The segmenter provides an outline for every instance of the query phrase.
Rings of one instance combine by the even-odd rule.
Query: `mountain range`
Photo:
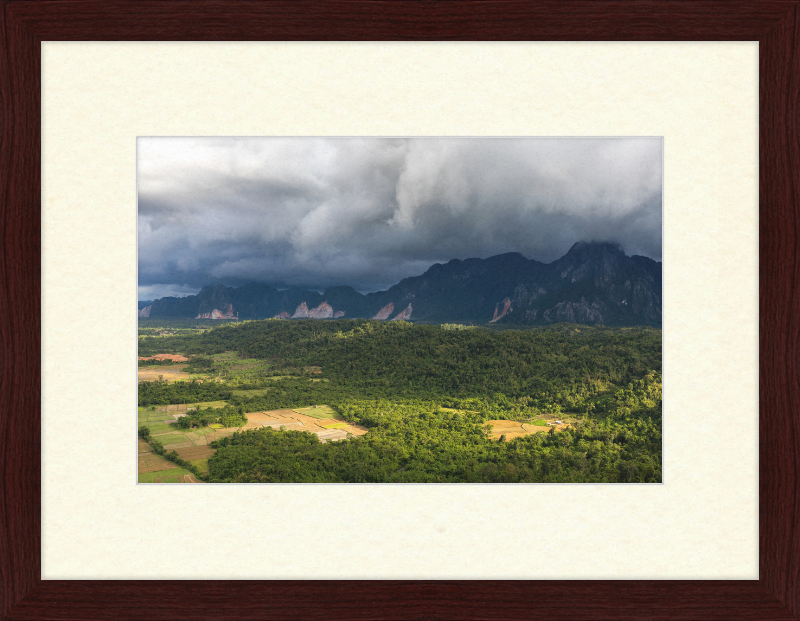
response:
[[[205,287],[196,295],[179,298],[165,297],[139,308],[139,317],[232,319],[295,318],[370,318],[384,320],[411,320],[429,322],[456,322],[543,325],[560,322],[622,326],[646,325],[662,327],[662,264],[644,256],[627,256],[620,246],[605,242],[578,242],[562,257],[550,263],[543,263],[513,252],[482,259],[452,260],[444,264],[433,264],[423,275],[406,278],[385,291],[363,294],[348,286],[330,287],[322,293],[296,288],[282,290],[254,282],[235,288],[218,285]]]

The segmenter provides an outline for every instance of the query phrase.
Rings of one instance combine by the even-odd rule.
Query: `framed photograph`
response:
[[[2,555],[2,619],[92,618],[632,618],[798,618],[796,514],[798,442],[794,295],[797,141],[797,3],[569,3],[451,3],[129,3],[3,2],[3,104],[7,121],[2,148],[4,325]],[[289,136],[290,152],[300,141],[393,136],[440,142],[510,140],[522,137],[655,137],[663,145],[664,263],[664,457],[655,485],[456,485],[449,483],[390,485],[135,485],[130,411],[137,396],[130,362],[135,351],[132,276],[139,266],[142,312],[156,316],[193,286],[168,271],[230,278],[222,287],[241,288],[247,269],[228,276],[212,241],[231,233],[227,266],[258,263],[247,247],[245,198],[278,191],[308,201],[290,181],[305,173],[336,218],[315,225],[331,233],[345,214],[336,201],[369,212],[365,180],[325,172],[381,158],[379,151],[321,158],[313,167],[287,155],[259,162],[282,173],[241,192],[245,160],[227,152],[204,169],[203,146],[178,150],[184,165],[155,148],[136,174],[148,140],[235,138],[236,148],[257,153],[247,139]],[[265,286],[306,291],[279,309],[262,303],[269,317],[331,314],[331,321],[274,319],[278,326],[328,326],[351,312],[395,331],[419,318],[413,300],[374,298],[378,310],[357,305],[412,274],[382,259],[383,270],[342,271],[335,258],[356,255],[365,240],[332,241],[323,257],[311,218],[287,237],[253,226],[277,246],[308,232],[308,263],[272,254],[259,266],[283,262],[284,283],[277,272]],[[515,159],[499,151],[482,166],[474,152],[447,160],[452,190],[481,200],[480,190],[518,202],[510,172],[529,161],[523,148]],[[623,151],[608,169],[598,159],[572,171],[570,202],[600,208],[629,158],[640,173],[649,158]],[[166,436],[175,433],[148,407],[187,405],[186,416],[169,414],[188,434],[212,425],[269,425],[273,419],[238,421],[241,411],[232,406],[201,427],[200,394],[177,404],[153,392],[140,415]],[[332,413],[316,397],[275,424],[316,424],[325,447],[344,446],[360,430],[355,417],[320,426]],[[538,319],[537,301],[515,290],[490,304],[495,328],[516,311]],[[245,301],[201,299],[192,320],[226,322],[248,309]],[[645,218],[639,218],[630,254],[657,259]],[[240,375],[242,398],[264,400],[262,411],[276,413],[264,395],[250,394],[243,370],[211,357],[211,368]],[[287,382],[319,384],[314,363],[306,361]],[[569,392],[550,403],[517,403],[526,416],[577,398]],[[432,232],[444,217],[423,222],[451,256],[458,236]],[[214,189],[227,182],[238,211],[222,209]],[[430,145],[421,150],[421,173],[436,167]],[[609,311],[570,299],[572,314]],[[190,208],[174,209],[194,175]],[[148,222],[137,221],[136,191],[147,204]],[[337,301],[324,287],[343,285],[355,290]],[[553,211],[566,192],[556,189],[541,208]],[[238,360],[250,360],[255,338],[240,348]],[[446,216],[458,207],[440,197],[434,201]],[[296,431],[255,431],[268,437],[296,437]],[[208,252],[181,255],[180,248],[205,244]],[[467,315],[446,323],[469,333]],[[580,234],[585,212],[564,228]],[[523,437],[539,419],[518,421]],[[472,415],[462,402],[441,406]],[[199,224],[192,214],[216,206]],[[418,313],[442,310],[424,300]],[[584,423],[555,417],[550,426]],[[628,371],[648,362],[632,355]],[[560,235],[547,228],[539,245]],[[622,185],[641,187],[641,173]],[[631,218],[613,225],[619,236]],[[307,268],[321,258],[327,270]],[[396,242],[384,236],[381,252]]]
[[[660,137],[548,137],[139,137],[137,143],[138,247],[138,483],[662,483],[662,247],[663,143]]]

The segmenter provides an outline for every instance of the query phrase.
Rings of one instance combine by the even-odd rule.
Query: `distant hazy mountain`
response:
[[[234,289],[220,285],[204,287],[197,295],[181,298],[162,298],[147,305],[139,304],[139,317],[232,318],[251,319],[272,317],[309,318],[365,317],[379,319],[410,319],[419,321],[530,324],[540,325],[563,322],[617,326],[634,325],[661,326],[662,264],[642,256],[626,256],[622,249],[611,243],[578,242],[561,258],[549,264],[527,259],[519,253],[508,253],[484,259],[452,260],[445,264],[434,264],[422,275],[404,279],[386,291],[362,295],[350,287],[331,287],[322,294],[300,289],[280,290],[255,282]]]

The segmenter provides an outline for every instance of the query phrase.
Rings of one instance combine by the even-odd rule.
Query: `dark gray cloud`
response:
[[[297,286],[320,290],[330,285],[349,285],[363,292],[384,289],[404,277],[420,274],[433,263],[516,251],[546,263],[563,255],[578,240],[614,241],[629,254],[642,254],[661,261],[662,144],[660,138],[422,138],[400,139],[346,138],[140,138],[138,143],[139,259],[140,299],[193,293],[206,284],[239,285],[254,280],[280,286]]]

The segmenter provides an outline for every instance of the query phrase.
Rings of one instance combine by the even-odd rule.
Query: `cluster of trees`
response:
[[[169,366],[177,364],[173,361],[168,359],[149,359],[145,360],[138,360],[138,367],[161,366]]]
[[[244,426],[247,422],[244,406],[239,405],[238,407],[231,405],[226,405],[220,408],[196,406],[196,409],[188,411],[186,415],[179,418],[173,425],[181,429],[201,428],[213,424],[220,424],[226,427],[239,427]]]
[[[453,323],[444,323],[439,325],[442,330],[447,330],[451,331],[462,330],[476,329],[478,327],[474,325],[469,325]]]
[[[198,356],[237,350],[242,357],[264,359],[271,362],[270,372],[274,375],[304,366],[321,365],[327,378],[360,395],[433,398],[440,396],[480,397],[500,393],[511,399],[529,397],[533,406],[545,411],[557,404],[574,409],[589,393],[627,384],[650,370],[661,370],[661,331],[651,328],[619,329],[558,324],[552,327],[496,332],[483,329],[452,330],[433,325],[414,325],[403,322],[381,322],[365,320],[303,321],[268,320],[226,325],[191,337],[175,337],[172,347]]]
[[[214,382],[206,382],[202,383],[195,381],[170,383],[161,379],[150,382],[144,381],[138,383],[138,406],[162,405],[225,400],[231,398],[231,389],[220,383]]]
[[[566,431],[535,434],[503,443],[490,440],[481,415],[468,412],[461,414],[441,410],[433,403],[416,402],[402,403],[381,400],[369,402],[354,401],[341,405],[342,415],[369,427],[371,432],[357,439],[321,444],[313,434],[296,431],[277,432],[268,428],[245,432],[212,444],[220,449],[209,461],[211,481],[218,482],[524,482],[661,482],[661,431],[659,423],[646,415],[629,422],[610,416],[606,419],[585,421]]]

